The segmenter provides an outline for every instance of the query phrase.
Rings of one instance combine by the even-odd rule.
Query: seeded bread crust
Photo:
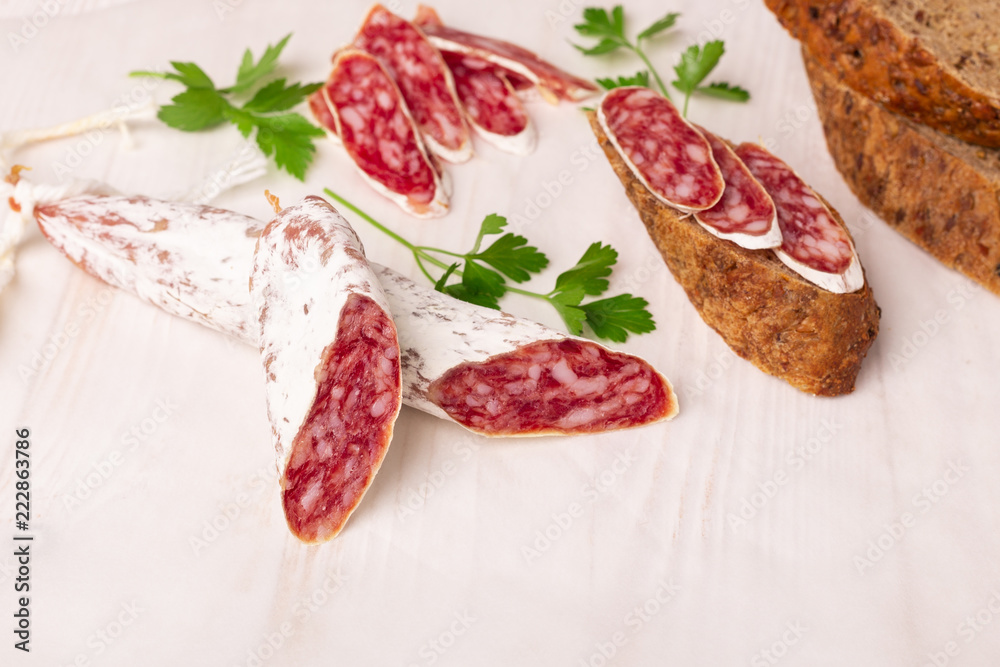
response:
[[[631,172],[602,130],[593,112],[588,112],[592,129],[669,269],[705,322],[718,332],[733,351],[765,372],[782,379],[803,392],[824,396],[836,396],[852,392],[862,361],[878,332],[880,311],[867,284],[855,293],[834,294],[809,283],[787,268],[768,250],[748,250],[713,236],[691,218],[660,202]]]
[[[915,8],[921,3],[898,0],[764,0],[785,28],[849,86],[897,113],[968,142],[1000,148],[1000,91],[995,84],[986,88],[970,83],[969,78],[997,81],[990,72],[1000,65],[1000,36],[983,44],[970,44],[953,47],[954,53],[934,52],[928,44],[946,21],[976,21],[979,12],[974,1],[963,2],[962,18],[956,8],[954,18]],[[898,12],[906,11],[906,21],[892,19],[882,6],[886,1]],[[962,75],[972,69],[987,71],[987,77]],[[949,26],[957,32],[961,32],[961,26]],[[985,12],[996,13],[996,9],[986,8]],[[990,4],[997,0],[981,0]]]
[[[1000,150],[970,145],[892,114],[839,81],[837,75],[823,67],[818,59],[803,49],[803,57],[826,137],[828,148],[838,169],[859,200],[874,211],[893,228],[948,266],[959,271],[1000,296]]]

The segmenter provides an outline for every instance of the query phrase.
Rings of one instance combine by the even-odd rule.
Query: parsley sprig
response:
[[[244,52],[234,85],[224,88],[217,88],[211,78],[196,63],[171,61],[173,72],[133,71],[130,76],[155,77],[180,83],[187,89],[173,97],[171,103],[160,108],[157,116],[168,126],[184,131],[194,132],[214,127],[227,122],[234,124],[245,138],[249,138],[251,133],[264,155],[274,158],[276,165],[298,179],[304,180],[305,171],[313,159],[316,149],[313,140],[324,135],[324,131],[310,123],[304,116],[288,111],[301,103],[323,84],[288,83],[284,77],[265,82],[274,72],[280,55],[290,38],[291,33],[276,44],[268,46],[259,60],[255,61],[249,48]],[[245,100],[240,106],[235,99]]]
[[[622,5],[616,5],[609,13],[603,8],[586,8],[583,12],[583,22],[573,26],[581,36],[599,38],[597,45],[589,48],[573,45],[586,55],[602,55],[624,47],[637,54],[649,70],[643,70],[630,77],[606,78],[597,79],[598,84],[607,89],[625,86],[649,86],[649,76],[651,72],[660,92],[670,100],[670,95],[660,76],[642,47],[643,40],[658,34],[674,26],[680,13],[670,12],[639,33],[633,44],[626,36],[624,11]],[[742,88],[725,82],[718,82],[701,85],[718,63],[724,52],[724,43],[718,39],[706,43],[702,46],[692,45],[681,54],[681,61],[673,68],[677,78],[671,82],[672,86],[684,95],[683,113],[686,117],[691,96],[695,93],[736,102],[746,102],[750,97],[749,92]]]
[[[472,249],[463,254],[432,247],[415,245],[386,227],[330,189],[325,189],[326,194],[410,250],[419,268],[438,290],[463,301],[499,310],[499,299],[509,292],[547,301],[557,310],[571,333],[581,336],[585,325],[600,339],[624,343],[630,333],[640,334],[654,331],[655,325],[646,300],[627,293],[583,303],[585,297],[603,295],[609,288],[608,278],[619,254],[609,245],[598,242],[591,244],[577,263],[559,275],[552,290],[542,293],[521,289],[507,282],[524,283],[549,265],[549,259],[522,236],[504,231],[508,221],[502,216],[491,214],[484,218]],[[427,265],[442,270],[436,279]],[[487,247],[483,247],[486,237],[498,236]],[[440,256],[459,261],[443,261]]]

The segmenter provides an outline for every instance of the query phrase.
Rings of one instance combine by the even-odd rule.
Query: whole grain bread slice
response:
[[[842,294],[831,293],[809,282],[787,268],[770,250],[749,250],[706,232],[694,219],[659,201],[632,172],[603,131],[594,112],[587,112],[595,135],[665,262],[704,321],[720,334],[733,351],[765,372],[783,379],[801,391],[822,396],[834,396],[853,392],[862,361],[878,333],[880,312],[868,283],[855,292]]]
[[[783,26],[846,84],[897,113],[968,142],[1000,148],[1000,14],[998,0],[764,0]]]
[[[895,229],[949,267],[956,269],[995,293],[1000,294],[1000,150],[969,144],[891,113],[846,85],[803,47],[803,57],[826,137],[827,145],[837,167],[857,197]]]

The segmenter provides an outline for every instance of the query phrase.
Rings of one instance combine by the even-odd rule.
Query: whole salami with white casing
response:
[[[251,302],[259,324],[259,344],[266,383],[267,404],[276,449],[285,516],[292,533],[310,544],[329,540],[341,530],[373,480],[387,451],[401,400],[399,347],[395,328],[381,287],[371,270],[355,232],[336,210],[319,197],[308,197],[300,203],[283,209],[263,230],[257,243],[250,283]]]
[[[489,309],[474,306],[419,285],[385,267],[372,265],[387,297],[400,340],[403,401],[412,407],[459,423],[481,434],[511,436],[594,432],[641,425],[673,417],[678,405],[669,383],[644,360]],[[53,204],[40,211],[38,221],[49,241],[88,272],[136,294],[170,312],[219,329],[256,346],[257,328],[246,286],[256,241],[262,223],[237,213],[190,204],[175,204],[186,212],[140,197],[151,211],[157,210],[175,217],[161,219],[159,232],[152,222],[126,221],[120,213],[135,209],[129,199],[78,197]],[[134,247],[143,247],[142,256],[155,256],[164,248],[182,244],[184,251],[161,263],[133,263]],[[84,246],[102,249],[87,262],[69,250]],[[231,261],[235,264],[230,277],[222,277],[213,266]],[[127,271],[132,277],[128,282],[115,282],[114,276]],[[226,313],[225,317],[209,322],[203,314]],[[181,282],[193,287],[192,292],[176,290]],[[224,310],[213,309],[212,303],[225,304]]]

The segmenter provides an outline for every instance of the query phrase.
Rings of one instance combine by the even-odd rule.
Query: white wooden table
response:
[[[265,186],[288,202],[330,186],[415,241],[459,250],[472,241],[484,214],[522,216],[524,233],[554,260],[537,285],[546,286],[594,240],[610,241],[622,254],[611,287],[647,297],[659,328],[620,347],[646,357],[673,380],[682,410],[673,422],[615,435],[493,442],[405,408],[382,471],[344,533],[330,544],[307,548],[288,535],[279,504],[256,352],[107,288],[71,265],[32,229],[20,255],[18,279],[0,296],[0,539],[14,545],[14,428],[30,428],[32,469],[31,654],[14,650],[9,628],[0,647],[2,665],[652,665],[993,665],[1000,655],[1000,411],[997,407],[1000,300],[944,268],[859,206],[830,161],[795,44],[758,1],[676,1],[669,6],[647,0],[627,6],[633,32],[669,9],[683,12],[678,30],[650,49],[664,76],[698,32],[727,40],[718,76],[749,88],[754,98],[745,106],[696,99],[690,113],[700,122],[735,141],[762,138],[835,204],[851,227],[883,315],[880,332],[851,396],[834,399],[808,397],[737,358],[702,321],[664,267],[580,114],[568,106],[531,105],[541,136],[536,154],[522,160],[481,145],[473,162],[449,169],[456,185],[452,213],[438,221],[412,221],[361,183],[340,148],[325,142],[305,184],[275,173],[221,195],[214,203],[265,218]],[[258,0],[53,3],[57,13],[42,22],[45,2],[0,3],[1,130],[50,125],[127,102],[169,99],[178,89],[125,77],[133,69],[163,68],[172,59],[197,61],[219,82],[229,82],[241,53],[295,33],[282,61],[287,75],[305,81],[325,78],[332,50],[350,38],[368,7],[363,2],[269,3]],[[243,142],[233,127],[186,135],[152,122],[134,124],[130,149],[111,131],[34,147],[16,154],[37,181],[95,177],[125,192],[172,198],[221,180]],[[568,44],[583,4],[574,1],[473,3],[441,0],[436,8],[454,26],[510,39],[581,75],[627,74],[640,67],[633,58],[585,59]],[[404,249],[358,220],[370,258],[419,277]],[[10,629],[16,602],[14,546],[0,547],[0,615]],[[546,305],[512,297],[505,308],[556,326],[559,322]],[[393,7],[410,17],[416,4],[407,0]]]

